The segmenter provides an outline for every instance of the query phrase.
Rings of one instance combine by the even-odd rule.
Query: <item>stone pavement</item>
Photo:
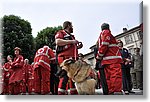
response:
[[[136,93],[131,93],[128,95],[143,95],[143,91],[138,89],[133,89],[131,90],[135,92]],[[96,89],[96,95],[103,95],[103,93],[102,89]],[[117,93],[114,95],[123,95],[118,93]]]

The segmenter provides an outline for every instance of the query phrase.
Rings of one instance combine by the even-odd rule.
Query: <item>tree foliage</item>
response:
[[[10,16],[5,15],[2,19],[2,23],[3,39],[3,44],[2,46],[3,50],[3,54],[5,58],[9,54],[14,55],[14,50],[12,50],[16,47],[20,47],[22,50],[22,55],[25,57],[23,58],[28,58],[30,61],[33,57],[34,42],[33,37],[31,31],[32,33],[32,29],[30,23],[26,20],[20,18],[20,17],[13,15],[8,15]]]
[[[38,33],[37,37],[35,38],[36,50],[45,45],[47,45],[51,48],[54,49],[55,45],[54,47],[55,38],[55,34],[58,30],[62,29],[62,26],[57,26],[59,27],[48,27],[44,29],[39,32]]]

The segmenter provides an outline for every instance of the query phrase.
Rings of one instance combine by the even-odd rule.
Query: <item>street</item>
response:
[[[132,91],[136,92],[134,93],[129,93],[129,95],[143,95],[143,91],[138,89],[132,89]],[[96,89],[96,95],[103,95],[103,93],[102,89]],[[115,93],[117,94],[113,94],[116,95],[123,95],[119,93]]]

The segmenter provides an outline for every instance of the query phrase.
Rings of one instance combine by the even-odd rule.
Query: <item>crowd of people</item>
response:
[[[44,95],[77,95],[78,93],[75,86],[74,82],[67,76],[67,72],[61,69],[59,66],[65,59],[83,60],[83,54],[78,54],[78,49],[82,48],[83,46],[82,42],[76,40],[74,35],[72,35],[73,31],[73,27],[71,21],[65,21],[63,24],[63,30],[58,31],[55,36],[56,47],[56,51],[54,51],[49,47],[45,45],[38,49],[35,55],[33,63],[29,65],[29,60],[24,58],[21,54],[21,48],[17,47],[14,48],[14,53],[15,57],[13,59],[12,55],[7,55],[7,60],[2,67],[2,76],[1,80],[2,86],[2,90],[1,94],[6,95],[27,95],[25,94],[35,95],[39,94]],[[126,94],[133,93],[132,88],[138,88],[143,91],[143,79],[142,58],[140,54],[140,49],[135,47],[135,54],[131,55],[130,54],[127,49],[123,48],[123,42],[120,40],[117,41],[111,33],[109,28],[109,24],[103,23],[101,26],[102,32],[101,32],[97,42],[97,48],[95,52],[96,66],[97,73],[98,77],[97,88],[103,88],[103,95],[111,95],[115,93],[122,93]],[[68,91],[69,88],[69,93]]]

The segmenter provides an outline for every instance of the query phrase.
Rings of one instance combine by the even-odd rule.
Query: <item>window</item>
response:
[[[129,44],[133,42],[133,40],[132,35],[127,35],[126,37],[125,35],[125,40],[126,44]]]
[[[139,36],[141,40],[143,37],[143,32],[141,31],[139,31]]]
[[[143,35],[141,31],[139,31],[138,30],[137,35],[139,41],[141,39]]]

